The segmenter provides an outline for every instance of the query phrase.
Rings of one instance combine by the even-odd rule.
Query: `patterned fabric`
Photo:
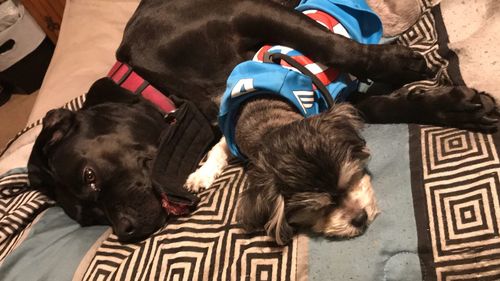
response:
[[[425,263],[425,271],[431,274],[428,280],[471,280],[481,276],[494,278],[484,280],[500,280],[500,274],[500,203],[499,199],[500,189],[500,163],[496,146],[499,142],[499,135],[487,135],[460,130],[426,126],[412,126],[410,131],[413,135],[411,142],[412,150],[418,152],[412,160],[414,167],[421,168],[413,170],[414,198],[423,204],[416,205],[417,225],[420,243],[422,247],[421,256]]]
[[[24,171],[23,173],[9,175],[2,178],[0,184],[0,212],[2,215],[0,218],[0,264],[7,255],[12,252],[23,239],[25,233],[30,226],[33,219],[44,209],[51,205],[49,199],[36,191],[25,191],[29,181],[27,175]]]
[[[413,192],[415,204],[415,210],[419,240],[420,254],[423,266],[422,272],[426,280],[500,280],[500,203],[499,199],[500,189],[500,165],[497,147],[500,142],[500,134],[489,135],[448,128],[412,125],[410,129],[410,142]],[[424,53],[429,63],[440,67],[441,71],[436,80],[413,83],[410,88],[431,88],[458,83],[462,78],[449,75],[449,62],[441,56],[451,54],[442,39],[445,35],[445,27],[436,24],[442,23],[441,15],[438,9],[431,10],[431,1],[425,1],[426,11],[421,20],[410,30],[400,37],[399,42]]]
[[[307,273],[298,263],[299,238],[294,239],[288,246],[280,247],[273,240],[262,233],[250,234],[244,233],[235,220],[237,196],[244,187],[246,177],[240,164],[232,163],[214,184],[212,188],[199,194],[201,200],[196,211],[190,216],[172,221],[144,242],[130,245],[121,245],[115,235],[110,235],[99,247],[89,265],[81,268],[83,280],[246,280],[250,279],[263,280],[296,280]],[[130,271],[133,265],[142,265]]]

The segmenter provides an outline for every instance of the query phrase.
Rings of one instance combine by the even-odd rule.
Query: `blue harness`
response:
[[[318,90],[313,84],[311,78],[292,67],[271,63],[263,62],[256,56],[253,61],[247,61],[237,65],[228,78],[226,90],[222,97],[219,115],[219,125],[225,137],[230,150],[234,156],[245,159],[235,144],[235,119],[241,105],[249,99],[260,96],[273,95],[278,96],[292,104],[306,117],[312,116],[328,109],[328,103]],[[325,22],[317,19],[317,13],[327,15],[340,24],[330,31],[337,33],[339,29],[346,31],[344,35],[362,44],[378,44],[382,35],[382,24],[378,17],[363,0],[302,0],[296,9],[315,19],[321,24],[326,26]],[[358,88],[358,81],[350,79],[347,73],[338,73],[333,81],[324,77],[326,88],[335,101],[344,101],[347,96]],[[283,46],[266,47],[266,53],[280,53],[292,57],[307,60],[300,52]],[[329,72],[323,65],[313,62],[304,66],[316,74],[325,76]]]

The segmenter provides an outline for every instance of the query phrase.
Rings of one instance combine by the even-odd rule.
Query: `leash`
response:
[[[263,63],[274,63],[280,65],[280,60],[283,60],[291,66],[295,68],[303,74],[311,78],[312,82],[316,87],[319,91],[325,100],[329,108],[333,107],[335,103],[332,97],[327,89],[323,83],[319,79],[316,75],[315,75],[308,69],[290,56],[280,53],[275,53],[265,52],[263,56]]]

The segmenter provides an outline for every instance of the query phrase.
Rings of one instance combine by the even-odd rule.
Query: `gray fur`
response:
[[[369,155],[365,146],[365,142],[358,133],[362,123],[354,108],[348,104],[338,104],[328,111],[316,116],[305,119],[286,102],[274,99],[256,99],[244,105],[236,125],[236,142],[241,150],[250,160],[248,168],[249,186],[241,196],[238,218],[245,228],[252,230],[265,229],[269,235],[273,236],[279,244],[286,244],[297,229],[312,227],[334,212],[344,208],[343,217],[348,223],[364,210],[355,208],[356,202],[345,203],[347,195],[366,173],[365,165]],[[345,167],[351,167],[346,172]]]

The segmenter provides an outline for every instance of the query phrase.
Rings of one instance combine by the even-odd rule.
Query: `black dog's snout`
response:
[[[120,239],[121,240],[126,240],[133,239],[135,236],[137,228],[137,226],[136,222],[132,219],[128,217],[122,217],[116,226],[115,230],[116,234]]]
[[[368,218],[367,212],[364,210],[354,218],[351,220],[351,224],[356,227],[361,227],[365,226],[366,223]]]

